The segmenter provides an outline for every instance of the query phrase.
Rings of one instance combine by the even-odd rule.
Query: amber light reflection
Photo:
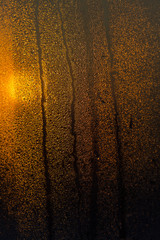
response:
[[[35,97],[35,93],[34,82],[32,78],[32,76],[28,76],[26,72],[21,71],[21,75],[18,71],[14,65],[13,52],[12,46],[11,35],[8,30],[8,28],[6,28],[0,27],[0,33],[1,31],[0,40],[0,53],[1,51],[0,60],[0,111],[0,115],[8,110],[9,113],[9,109],[14,109],[16,104],[20,105],[28,102],[29,103],[32,98]]]
[[[12,51],[11,40],[9,35],[7,29],[2,29],[4,28],[0,27],[1,36],[0,37],[0,53],[1,51],[0,58],[0,90],[1,92],[0,97],[1,99],[0,100],[1,110],[7,106],[9,107],[12,102],[13,104],[13,101],[11,100],[15,99],[15,92],[14,73],[14,69],[12,55]]]

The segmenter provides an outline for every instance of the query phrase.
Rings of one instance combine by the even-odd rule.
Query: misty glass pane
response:
[[[0,161],[1,167],[0,176],[1,208],[0,213],[1,231],[0,239],[5,240],[103,240],[160,240],[160,234],[160,180],[159,141],[160,131],[159,106],[160,94],[159,90],[160,68],[160,2],[156,0],[138,0],[134,1],[106,0],[27,0],[0,0]]]

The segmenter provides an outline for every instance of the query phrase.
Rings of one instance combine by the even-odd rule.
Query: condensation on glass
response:
[[[159,15],[160,5],[158,1],[154,0],[154,4],[142,0],[132,1],[86,0],[68,1],[38,0],[19,0],[0,1],[0,147],[1,175],[0,189],[2,198],[2,226],[1,239],[47,239],[51,240],[74,239],[94,240],[117,239],[159,239],[159,202],[160,198],[159,187],[160,182],[159,147],[159,89],[158,85],[160,73],[159,66],[159,30],[160,20]]]

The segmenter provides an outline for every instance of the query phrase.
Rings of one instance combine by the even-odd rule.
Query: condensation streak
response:
[[[38,51],[39,69],[40,72],[41,88],[42,93],[41,100],[42,117],[43,123],[43,149],[44,165],[45,169],[46,187],[46,206],[48,217],[48,221],[47,219],[48,225],[49,236],[48,239],[50,240],[54,240],[53,221],[53,215],[52,211],[53,207],[53,204],[51,204],[51,184],[49,172],[49,166],[47,157],[46,142],[47,131],[46,128],[46,119],[45,106],[46,98],[45,100],[44,85],[43,73],[42,62],[42,56],[41,41],[39,27],[39,10],[38,12],[39,4],[39,0],[38,0],[34,3],[36,4],[35,11],[35,18],[36,34]]]
[[[99,154],[98,143],[98,139],[97,126],[98,122],[95,103],[94,86],[93,62],[93,46],[92,37],[90,31],[90,17],[89,17],[87,1],[85,0],[81,0],[83,1],[79,1],[79,5],[80,11],[82,15],[83,21],[83,28],[85,33],[85,37],[87,56],[87,76],[89,88],[89,94],[91,107],[92,115],[91,125],[92,135],[93,156],[91,160],[92,168],[92,183],[90,199],[90,224],[89,235],[89,239],[93,240],[96,239],[97,218],[98,212],[97,198],[98,190],[98,178],[97,176],[98,166],[97,162],[100,157]]]
[[[122,147],[120,133],[119,119],[119,115],[117,105],[117,100],[115,90],[115,82],[113,66],[113,61],[112,42],[110,32],[109,16],[110,14],[109,9],[109,5],[108,1],[106,1],[102,0],[102,2],[104,10],[104,22],[106,30],[106,36],[108,45],[108,49],[110,57],[110,71],[111,87],[113,100],[115,115],[114,122],[115,120],[115,130],[117,149],[117,168],[118,174],[117,172],[118,188],[119,192],[118,196],[119,200],[119,216],[120,220],[119,229],[120,239],[126,239],[126,234],[125,219],[126,215],[125,204],[125,190],[124,179],[123,160]]]
[[[77,152],[76,148],[77,144],[77,135],[75,129],[75,101],[76,97],[75,92],[75,81],[73,73],[73,71],[69,55],[69,52],[66,39],[64,25],[63,19],[60,7],[60,1],[58,1],[58,10],[61,22],[61,28],[63,40],[63,44],[64,44],[66,52],[66,59],[68,64],[71,80],[72,78],[72,94],[71,113],[71,133],[73,137],[73,150],[72,155],[74,159],[74,165],[75,177],[75,181],[78,193],[78,214],[79,218],[78,219],[79,225],[78,227],[80,239],[82,239],[82,233],[80,219],[80,213],[81,195],[80,184],[79,177],[78,160]]]

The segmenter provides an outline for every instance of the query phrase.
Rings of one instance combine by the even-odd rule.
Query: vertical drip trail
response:
[[[114,117],[115,125],[115,130],[117,149],[117,169],[118,173],[117,178],[118,184],[118,188],[119,194],[118,192],[119,212],[119,217],[120,221],[119,228],[119,233],[120,239],[126,239],[126,223],[125,216],[126,218],[125,199],[125,192],[124,175],[123,162],[122,145],[120,136],[119,117],[118,109],[117,104],[117,100],[115,92],[115,81],[113,67],[113,61],[112,42],[109,32],[110,31],[109,22],[109,6],[108,1],[104,0],[102,0],[102,4],[104,11],[104,21],[106,32],[106,36],[108,45],[108,49],[110,57],[111,71],[110,69],[111,88],[113,101],[115,113],[115,119]]]
[[[93,46],[92,35],[91,37],[89,22],[90,24],[90,17],[89,17],[87,1],[85,0],[79,0],[79,5],[81,13],[83,17],[83,27],[85,35],[86,46],[87,54],[87,76],[89,87],[89,92],[90,102],[92,114],[91,126],[92,132],[93,156],[91,160],[92,172],[92,183],[90,199],[90,219],[89,236],[88,234],[89,240],[94,240],[96,239],[97,227],[98,221],[97,223],[98,207],[97,201],[98,189],[98,179],[97,175],[98,167],[97,161],[100,157],[98,145],[98,138],[97,140],[98,133],[96,128],[97,126],[98,121],[96,109],[95,105],[94,86],[93,62]]]
[[[79,236],[81,240],[82,240],[82,234],[80,218],[80,212],[81,196],[81,192],[80,180],[78,165],[78,159],[76,147],[77,143],[77,135],[75,129],[75,98],[76,100],[75,91],[75,79],[73,73],[73,71],[69,55],[69,52],[66,39],[64,25],[62,14],[60,7],[60,0],[58,2],[58,10],[61,22],[61,28],[63,40],[63,42],[66,52],[66,59],[68,64],[70,75],[72,81],[71,86],[72,84],[72,94],[71,113],[71,134],[73,137],[74,138],[73,143],[73,150],[72,155],[74,159],[74,163],[75,179],[75,183],[77,188],[78,196],[78,226]]]
[[[43,76],[42,59],[42,55],[41,42],[39,26],[39,21],[38,17],[39,11],[38,12],[39,4],[39,0],[36,0],[35,3],[35,21],[36,35],[38,51],[39,69],[41,85],[41,108],[42,112],[43,130],[43,142],[42,140],[43,150],[44,166],[45,170],[46,188],[46,207],[47,213],[48,235],[49,233],[48,238],[49,240],[53,240],[55,239],[54,232],[52,229],[53,225],[52,206],[51,201],[51,182],[49,174],[49,165],[47,157],[46,140],[47,134],[46,123],[46,119],[45,106],[44,106],[46,99],[45,100],[44,81]]]

